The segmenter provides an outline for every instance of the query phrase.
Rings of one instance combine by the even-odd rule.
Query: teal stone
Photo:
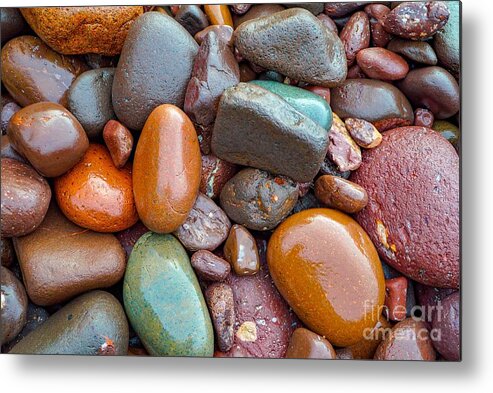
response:
[[[124,306],[131,324],[149,353],[154,356],[212,356],[214,348],[213,330],[207,306],[188,256],[180,242],[173,235],[148,232],[141,237],[135,245],[130,255],[124,279],[123,292]]]
[[[256,80],[249,82],[259,86],[281,97],[299,112],[305,115],[325,129],[329,130],[332,124],[332,110],[326,101],[319,96],[307,90],[297,87],[273,81],[265,80]]]

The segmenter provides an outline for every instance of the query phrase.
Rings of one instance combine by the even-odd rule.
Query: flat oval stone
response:
[[[311,13],[305,9],[293,8],[264,17],[258,18],[242,23],[235,31],[235,44],[241,54],[248,60],[267,69],[277,71],[291,78],[312,84],[330,87],[337,85],[346,78],[347,69],[344,48],[340,39],[332,32],[325,28],[324,24]]]
[[[55,179],[54,184],[54,190],[58,204],[66,217],[79,226],[99,232],[116,232],[128,228],[137,222],[138,218],[132,190],[132,169],[130,163],[120,170],[116,168],[106,147],[99,144],[90,144],[89,148],[79,163],[62,176]]]
[[[330,343],[324,338],[304,328],[298,328],[293,332],[286,354],[286,358],[303,359],[336,359],[336,352]]]
[[[343,119],[350,117],[362,119],[370,122],[374,124],[381,121],[395,118],[407,121],[409,125],[413,123],[414,117],[413,110],[409,102],[404,94],[391,84],[381,81],[365,79],[348,79],[340,86],[331,90],[331,109]]]
[[[221,40],[215,32],[210,32],[203,40],[196,57],[195,57],[192,75],[187,87],[184,106],[184,110],[190,117],[192,121],[201,125],[207,126],[213,123],[215,118],[220,97],[226,88],[238,84],[240,80],[240,73],[238,64],[230,48]]]
[[[153,111],[147,120],[138,141],[133,162],[133,185],[136,204],[140,219],[151,230],[158,233],[169,233],[174,231],[185,222],[195,202],[199,190],[201,170],[201,159],[200,150],[194,126],[185,113],[175,106],[166,104],[158,107]]]
[[[440,67],[432,66],[417,69],[410,71],[406,78],[398,83],[398,87],[407,97],[415,107],[420,107],[429,109],[434,115],[436,119],[446,119],[456,114],[460,108],[460,89],[458,83],[449,72]]]
[[[228,235],[231,225],[229,218],[223,210],[211,199],[203,194],[199,193],[193,207],[184,223],[173,233],[188,251],[207,250],[211,251],[215,249],[225,241]]]
[[[200,279],[210,281],[224,281],[230,273],[231,265],[225,260],[219,257],[207,250],[200,250],[191,255],[191,263],[195,272]]]
[[[315,195],[319,201],[328,207],[337,209],[347,213],[355,213],[362,210],[366,205],[368,201],[368,197],[366,191],[358,185],[352,182],[336,176],[328,175],[324,175],[319,177],[315,183]]]
[[[265,258],[265,254],[267,242],[263,240],[257,240],[260,258],[260,269],[258,273],[252,276],[239,276],[235,274],[230,274],[225,282],[233,289],[235,315],[234,340],[232,348],[226,352],[216,352],[214,357],[243,357],[266,358],[280,358],[284,357],[291,336],[294,330],[300,325],[298,320],[277,290],[269,273]]]
[[[402,2],[394,8],[381,20],[381,22],[386,31],[399,37],[416,40],[423,40],[429,38],[446,25],[449,17],[449,12],[447,6],[447,2],[437,1],[422,1],[418,2]]]
[[[347,65],[350,66],[353,64],[358,52],[366,48],[370,45],[370,25],[368,15],[362,11],[358,11],[351,15],[351,16],[341,31],[340,38],[344,46],[347,61]]]
[[[44,7],[22,8],[21,12],[30,26],[42,40],[59,53],[68,55],[75,54],[95,53],[110,56],[118,55],[121,50],[129,29],[136,18],[144,12],[142,6],[108,6],[106,7]]]
[[[86,230],[73,224],[61,212],[53,202],[41,225],[33,232],[28,235],[20,237],[14,239],[14,244],[25,284],[30,300],[39,305],[46,306],[61,303],[89,290],[109,287],[117,283],[123,276],[125,269],[125,252],[116,238],[111,234],[104,234]]]
[[[358,52],[356,56],[357,63],[365,74],[372,79],[387,80],[396,80],[403,79],[409,71],[409,67],[406,61],[400,56],[389,50],[382,48],[373,47],[364,49]]]
[[[317,173],[325,157],[328,143],[327,131],[296,110],[282,98],[258,86],[251,84],[242,83],[228,89],[222,95],[212,137],[211,146],[213,153],[220,158],[233,163],[263,169],[275,174],[281,174],[300,182],[311,181]]]
[[[18,104],[25,106],[35,103],[45,101],[58,103],[67,107],[67,92],[76,77],[89,68],[78,57],[64,56],[54,51],[45,44],[39,38],[31,36],[22,36],[10,40],[2,49],[2,83]]]
[[[412,61],[428,65],[437,65],[437,56],[433,48],[428,42],[407,40],[398,38],[393,38],[390,42],[387,47],[387,49],[396,53],[400,54],[405,57]]]
[[[460,332],[460,292],[456,292],[449,295],[441,301],[441,308],[434,311],[432,322],[432,328],[435,334],[431,336],[435,348],[446,360],[455,361],[459,361],[461,357],[461,350],[460,345],[461,341]]]
[[[67,97],[69,110],[81,123],[89,138],[96,139],[100,137],[106,123],[110,120],[116,118],[115,114],[113,110],[111,94],[115,68],[100,68],[87,71],[78,76],[69,89]]]
[[[376,250],[367,234],[352,218],[335,210],[327,209],[309,209],[291,216],[282,223],[274,232],[269,242],[267,256],[270,272],[277,288],[296,314],[310,330],[324,337],[335,346],[348,346],[362,340],[366,328],[373,328],[378,320],[385,295],[384,276]]]
[[[295,205],[298,199],[298,185],[290,179],[285,177],[272,175],[265,171],[252,168],[247,168],[242,170],[226,183],[222,190],[220,197],[220,202],[221,206],[232,220],[245,226],[250,229],[263,231],[272,229],[278,225],[291,211]]]
[[[297,110],[311,119],[316,123],[326,130],[330,129],[332,122],[332,112],[326,100],[315,94],[305,89],[273,81],[257,80],[251,82],[281,97]]]
[[[1,42],[2,46],[8,41],[17,36],[20,35],[25,28],[26,24],[24,19],[18,8],[8,7],[1,7],[0,15],[1,19],[0,25],[1,27]]]
[[[22,284],[11,271],[1,265],[0,269],[1,289],[0,293],[1,299],[0,315],[2,323],[2,327],[0,337],[0,345],[7,343],[15,338],[21,331],[27,322],[26,318],[27,312],[28,300],[25,289]]]
[[[353,172],[350,180],[364,187],[368,194],[369,201],[367,207],[356,215],[356,219],[368,233],[384,261],[411,279],[430,286],[459,288],[459,158],[453,147],[440,135],[434,131],[423,127],[404,127],[385,132],[380,147],[363,151],[363,163],[357,171]],[[443,230],[445,224],[447,231]]]
[[[112,97],[114,110],[119,120],[130,129],[140,130],[153,109],[162,104],[171,104],[182,107],[185,99],[185,93],[192,71],[193,62],[198,50],[198,45],[190,34],[177,22],[171,17],[158,12],[146,12],[135,21],[129,31],[123,47],[115,74],[112,90]],[[173,56],[163,56],[163,53]]]
[[[52,315],[49,319],[14,346],[9,353],[28,354],[42,354],[91,355],[127,355],[129,333],[127,320],[122,306],[113,295],[103,291],[92,291],[77,298]]]
[[[1,158],[1,220],[2,236],[9,237],[16,237],[25,235],[35,230],[42,222],[48,209],[51,198],[51,190],[46,180],[37,173],[31,166],[10,158]]]
[[[439,31],[434,35],[433,43],[436,54],[441,63],[454,77],[458,78],[460,73],[460,28],[461,24],[460,19],[460,2],[447,2],[447,6],[450,14],[447,24]]]
[[[375,360],[415,360],[434,361],[436,358],[436,353],[432,345],[428,331],[424,322],[415,320],[411,318],[408,318],[395,325],[390,333],[379,346],[374,356]]]
[[[16,113],[9,122],[8,131],[10,140],[14,148],[31,163],[34,168],[42,175],[46,177],[56,177],[62,175],[78,163],[89,147],[89,141],[80,123],[69,111],[59,104],[47,102],[43,102],[27,106]]]
[[[141,237],[135,246],[129,259],[124,280],[123,293],[125,309],[131,324],[142,341],[151,356],[212,356],[214,347],[213,329],[205,301],[185,250],[172,234],[161,235],[153,233],[147,233]]]

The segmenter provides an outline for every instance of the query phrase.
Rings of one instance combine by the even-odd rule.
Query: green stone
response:
[[[45,322],[30,333],[12,348],[10,353],[29,354],[45,354],[90,355],[104,354],[115,355],[127,355],[129,334],[127,319],[120,303],[114,296],[107,292],[96,290],[80,296],[66,305],[54,314]]]
[[[458,127],[451,123],[447,121],[443,120],[438,120],[433,123],[432,129],[440,133],[444,137],[457,149],[459,144],[460,138],[460,131]]]
[[[305,115],[325,129],[329,130],[332,124],[332,110],[326,101],[319,96],[307,90],[297,87],[273,81],[265,80],[256,80],[249,82],[259,86],[281,97],[299,112]]]
[[[132,326],[148,351],[152,356],[212,356],[214,348],[213,330],[207,307],[197,279],[190,263],[189,257],[180,242],[173,235],[148,232],[141,237],[135,245],[129,259],[124,279],[123,292],[125,310]]]

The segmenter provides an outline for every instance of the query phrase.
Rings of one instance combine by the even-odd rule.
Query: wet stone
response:
[[[68,107],[71,112],[80,122],[90,139],[100,139],[104,127],[107,122],[116,118],[115,114],[113,110],[111,94],[115,68],[100,68],[87,71],[80,75],[71,86],[68,92]]]
[[[328,156],[337,166],[339,171],[343,172],[356,170],[360,166],[362,161],[361,150],[360,148],[351,137],[343,121],[334,113],[332,126],[329,132],[329,137]]]
[[[194,5],[182,5],[178,11],[175,16],[175,20],[179,23],[193,36],[202,30],[206,28],[209,24],[207,17],[201,9],[200,6]]]
[[[263,231],[272,229],[280,223],[290,212],[296,203],[298,198],[298,185],[286,177],[272,175],[265,171],[251,168],[247,168],[242,170],[226,183],[221,192],[220,199],[221,206],[232,220],[245,226],[250,229]]]
[[[371,123],[361,119],[347,118],[345,121],[345,126],[353,140],[361,147],[369,149],[377,147],[381,142],[382,136],[376,128]]]
[[[318,178],[315,184],[315,195],[319,201],[328,207],[334,208],[350,214],[355,213],[363,209],[368,202],[368,197],[366,191],[358,185],[354,183],[336,176],[325,175]]]
[[[252,84],[242,83],[225,91],[221,98],[212,137],[212,152],[221,159],[234,163],[266,170],[274,174],[280,174],[290,177],[296,181],[311,181],[316,175],[325,156],[328,142],[327,131],[317,125],[313,121],[297,111],[282,98],[264,89]]]
[[[198,277],[204,280],[211,281],[224,281],[230,273],[231,265],[225,260],[219,257],[207,250],[198,250],[191,257],[191,263],[194,270]]]
[[[202,42],[194,62],[191,79],[187,87],[184,106],[184,110],[190,117],[192,121],[201,125],[207,126],[213,123],[215,118],[220,97],[224,90],[239,83],[240,79],[240,73],[238,65],[230,48],[221,40],[215,32],[210,32],[205,37]]]
[[[399,54],[407,58],[412,61],[423,64],[428,65],[437,65],[437,57],[434,51],[432,46],[427,42],[421,41],[415,41],[395,38],[388,44],[387,49],[391,51]]]
[[[211,199],[204,195],[199,193],[194,205],[185,221],[174,233],[183,245],[188,251],[207,250],[211,251],[215,249],[225,241],[228,235],[231,225],[229,218],[223,210]]]
[[[293,8],[264,17],[242,23],[235,31],[235,45],[243,56],[254,63],[271,70],[275,70],[291,78],[313,84],[331,87],[338,84],[345,79],[347,70],[342,42],[335,34],[330,31],[311,12],[298,8]]]
[[[110,153],[112,160],[116,167],[120,169],[124,167],[128,160],[132,151],[133,145],[133,137],[129,130],[119,122],[116,120],[110,120],[105,124],[103,131],[103,139]]]
[[[234,224],[231,229],[227,240],[224,246],[224,253],[226,260],[230,263],[236,274],[240,276],[256,274],[259,270],[259,253],[255,240],[249,231],[242,226]]]
[[[215,332],[217,346],[220,351],[225,352],[230,350],[234,341],[234,334],[235,314],[233,293],[232,289],[228,284],[222,283],[214,283],[207,288],[205,292],[206,303],[207,302]]]
[[[406,318],[406,308],[407,290],[407,278],[402,276],[390,279],[386,279],[385,284],[386,288],[385,311],[388,318],[393,321],[401,321]]]

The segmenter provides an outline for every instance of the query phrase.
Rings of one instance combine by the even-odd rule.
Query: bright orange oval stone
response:
[[[384,303],[385,293],[384,275],[377,251],[365,231],[349,216],[333,209],[309,209],[293,215],[280,224],[273,234],[268,244],[267,259],[271,275],[279,291],[298,316],[310,329],[326,338],[332,344],[338,346],[348,346],[362,340],[367,329],[371,330],[378,320]]]
[[[175,105],[165,104],[157,107],[149,116],[139,138],[134,158],[133,171],[133,179],[134,193],[137,210],[141,220],[152,232],[163,233],[169,233],[175,231],[186,219],[195,202],[199,189],[201,174],[201,155],[197,135],[193,124],[185,113]]]
[[[132,189],[132,171],[130,163],[118,170],[114,164],[107,148],[99,144],[91,144],[82,159],[71,169],[63,175],[55,179],[54,184],[55,195],[58,205],[67,218],[79,226],[100,232],[114,232],[124,230],[135,224],[138,220]]]

